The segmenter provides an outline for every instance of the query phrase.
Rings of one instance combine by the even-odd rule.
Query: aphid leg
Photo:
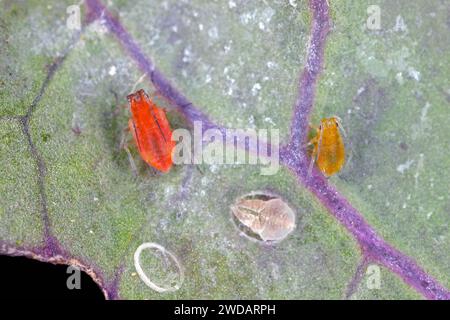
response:
[[[118,116],[120,113],[122,109],[128,108],[128,105],[126,104],[117,104],[117,105],[112,112],[113,117],[114,116]]]
[[[123,149],[127,143],[127,141],[126,140],[130,130],[129,127],[125,127],[122,131],[120,140],[119,149]]]
[[[125,127],[123,131],[121,137],[120,145],[120,149],[124,149],[126,151],[131,168],[134,176],[137,177],[138,175],[138,171],[133,157],[128,147],[127,136],[129,131],[129,127]]]
[[[350,151],[345,153],[348,155],[348,158],[345,163],[344,166],[345,168],[345,166],[349,166],[354,155],[355,151],[353,148],[354,147],[350,144],[350,140],[347,144],[347,146],[346,148]]]
[[[315,147],[311,156],[310,164],[309,165],[307,174],[307,178],[308,180],[310,176],[311,178],[313,168],[315,161],[315,160],[317,153],[317,148]]]
[[[346,164],[344,164],[344,166],[347,165],[346,166],[350,165],[351,161],[353,157],[353,150],[350,148],[349,156],[347,162],[346,160]]]
[[[138,175],[138,171],[133,157],[132,156],[130,151],[128,147],[126,145],[124,148],[127,153],[128,157],[132,170],[134,176],[137,177]]]
[[[314,130],[316,131],[315,136],[308,141],[308,142],[303,145],[303,148],[307,148],[316,143],[320,132],[319,128],[315,127],[313,127],[309,122],[309,128],[311,130],[309,131]]]
[[[150,99],[152,100],[156,98],[162,100],[168,104],[171,108],[171,110],[175,107],[174,104],[174,102],[170,100],[170,99],[166,97],[158,90],[157,90],[150,95]],[[168,109],[170,108],[165,108]]]
[[[204,169],[202,169],[201,165],[195,165],[195,168],[202,174],[200,175],[204,175]]]
[[[315,136],[315,137],[311,139],[306,143],[302,146],[307,147],[308,147],[315,144],[316,142],[317,144],[317,136]]]
[[[132,88],[130,92],[130,94],[135,92],[138,85],[143,82],[143,81],[147,74],[145,72],[135,83]]]
[[[320,151],[322,139],[322,133],[323,133],[322,129],[318,129],[318,135],[317,150],[317,157],[320,153]]]
[[[317,139],[317,143],[313,145],[315,146],[311,156],[311,160],[308,169],[307,178],[309,178],[312,174],[313,167],[316,160],[316,157],[318,157],[322,140],[322,130],[319,130],[318,128],[318,138],[317,137],[317,135],[314,140]]]
[[[119,99],[118,95],[114,90],[110,88],[109,91],[113,94],[115,101],[115,106],[117,106],[113,109],[112,114],[114,117],[119,115],[122,109],[128,108],[128,104],[121,104],[119,103]]]
[[[150,171],[149,174],[149,175],[153,177],[158,176],[160,176],[162,173],[156,169],[149,165],[146,167],[148,167]]]
[[[155,90],[150,96],[152,98],[159,98],[164,100],[168,102],[170,102],[170,100],[163,95],[159,90]]]
[[[315,127],[310,123],[308,124],[309,130],[309,132],[314,131],[315,131],[315,133],[314,137],[317,137],[319,135],[320,131],[319,127]]]

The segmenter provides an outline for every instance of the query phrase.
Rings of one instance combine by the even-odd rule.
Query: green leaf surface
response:
[[[353,292],[347,293],[362,258],[358,243],[298,181],[292,172],[282,166],[276,175],[261,176],[259,166],[239,165],[175,165],[168,174],[157,173],[140,160],[136,150],[132,150],[139,172],[134,178],[126,153],[119,145],[129,114],[121,107],[132,89],[154,90],[149,80],[138,81],[143,74],[114,36],[98,20],[86,25],[79,36],[66,25],[68,1],[1,1],[0,18],[0,238],[3,254],[35,252],[52,234],[65,254],[93,272],[104,290],[114,289],[121,299],[333,299],[421,299],[420,295],[387,269],[381,268],[380,289],[369,289],[365,269]],[[449,192],[450,166],[450,87],[447,79],[450,72],[448,5],[443,1],[379,1],[382,30],[374,31],[365,28],[370,1],[329,1],[332,27],[326,43],[324,67],[316,89],[316,98],[311,121],[316,125],[322,117],[340,116],[347,132],[348,163],[341,172],[329,179],[384,239],[417,263],[445,287],[450,288],[450,199]],[[312,18],[307,1],[171,1],[105,1],[105,3],[167,79],[215,123],[234,128],[278,128],[282,142],[288,139],[299,76],[305,64]],[[281,196],[296,213],[296,229],[278,244],[267,244],[247,239],[236,227],[229,208],[237,198],[258,189]],[[158,243],[176,256],[184,270],[184,283],[176,292],[158,293],[150,288],[137,276],[132,254],[144,242]],[[145,274],[163,282],[167,265],[147,258],[142,260]],[[168,117],[173,128],[191,128],[191,124],[168,104]],[[87,14],[86,6],[81,6],[82,18]],[[402,19],[407,27],[398,27]]]

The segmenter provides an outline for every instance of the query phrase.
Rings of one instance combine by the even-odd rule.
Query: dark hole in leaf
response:
[[[97,284],[93,281],[91,277],[84,272],[80,270],[80,289],[68,289],[67,284],[67,280],[74,273],[67,273],[68,265],[55,265],[50,263],[46,263],[23,257],[0,256],[0,281],[2,288],[1,292],[5,297],[19,299],[27,298],[52,299],[87,299],[104,300],[104,296]]]

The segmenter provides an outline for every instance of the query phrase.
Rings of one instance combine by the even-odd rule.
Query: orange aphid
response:
[[[309,172],[311,172],[313,164],[315,162],[324,175],[328,177],[340,171],[345,162],[345,149],[343,140],[339,128],[345,134],[341,124],[341,120],[335,116],[330,118],[325,118],[321,120],[321,124],[316,129],[316,135],[310,140],[308,144],[314,146],[310,157],[312,157]]]
[[[129,121],[129,128],[133,135],[134,140],[138,148],[139,153],[143,160],[151,166],[163,172],[168,172],[172,166],[172,152],[175,142],[171,140],[172,132],[164,110],[160,108],[153,102],[142,89],[135,93],[128,95],[127,100],[128,98],[131,114]]]

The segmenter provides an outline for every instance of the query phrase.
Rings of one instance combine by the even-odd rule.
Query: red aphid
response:
[[[172,132],[164,110],[160,108],[149,98],[145,92],[141,89],[135,93],[128,95],[127,100],[128,98],[131,114],[129,121],[129,128],[133,135],[134,140],[138,148],[139,153],[143,160],[151,166],[163,172],[168,172],[171,168],[173,164],[172,159],[172,152],[176,142],[171,140]]]

